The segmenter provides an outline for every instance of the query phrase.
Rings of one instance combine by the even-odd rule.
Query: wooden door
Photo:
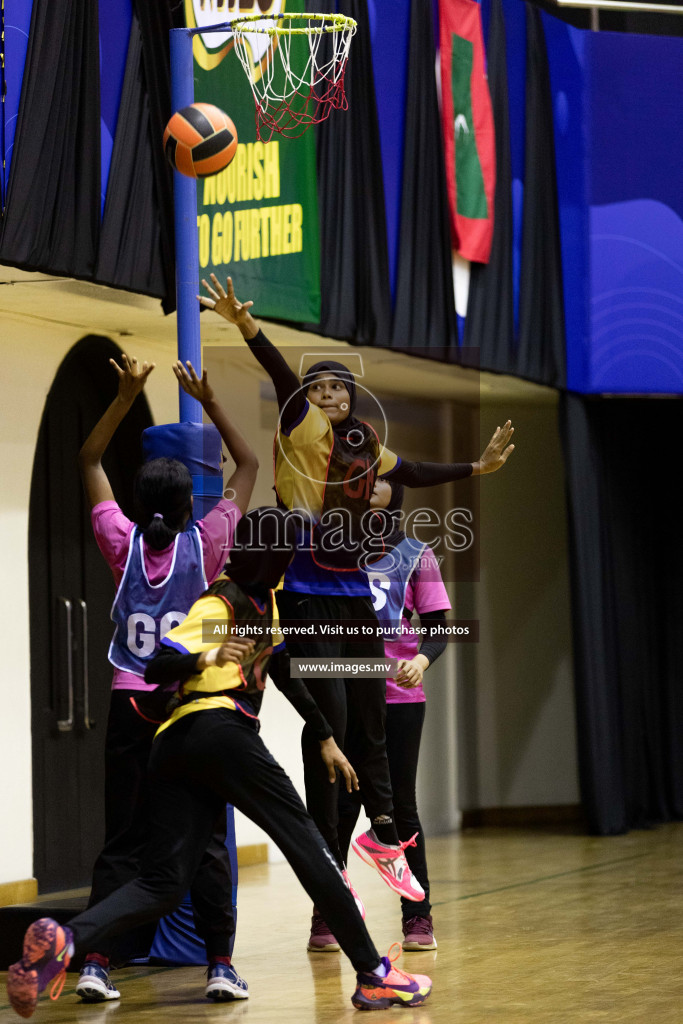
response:
[[[103,792],[103,750],[112,674],[106,655],[113,630],[109,614],[115,591],[113,578],[95,543],[77,466],[80,445],[117,393],[117,376],[107,360],[120,358],[121,350],[108,338],[88,335],[73,347],[61,364],[47,398],[40,428],[33,469],[29,518],[29,542],[34,842],[34,871],[41,893],[89,885],[92,867],[104,837]],[[141,395],[116,433],[103,462],[117,500],[127,514],[132,515],[132,480],[142,458],[140,434],[152,421],[145,398]]]

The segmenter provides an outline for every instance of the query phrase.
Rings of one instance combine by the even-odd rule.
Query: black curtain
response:
[[[556,181],[552,103],[546,43],[540,14],[529,2],[526,6],[527,32],[526,64],[524,193],[519,326],[517,337],[514,324],[512,248],[513,234],[511,157],[504,14],[502,0],[491,0],[491,15],[487,53],[488,71],[495,125],[497,172],[494,233],[490,262],[486,265],[472,263],[467,317],[464,337],[466,346],[480,346],[480,368],[509,374],[556,387],[566,386],[566,355],[559,218]]]
[[[321,233],[321,318],[319,329],[323,334],[364,345],[388,344],[391,315],[391,305],[381,152],[372,62],[370,28],[366,3],[361,0],[339,0],[337,12],[353,17],[359,25],[352,42],[345,79],[349,111],[336,111],[317,128],[317,152]],[[309,7],[318,10],[318,0]]]
[[[436,57],[433,33],[433,14],[431,0],[411,0],[411,12],[400,237],[396,294],[391,342],[392,347],[446,361],[456,362],[460,360],[453,288],[451,244],[443,144],[434,69]]]
[[[566,385],[566,356],[559,220],[555,166],[553,116],[546,42],[540,12],[528,2],[526,8],[527,46],[525,162],[522,259],[521,264],[519,338],[516,362],[516,370],[525,377],[558,387]]]
[[[162,306],[165,313],[171,313],[176,307],[175,286],[175,252],[173,198],[173,172],[164,155],[161,143],[165,127],[171,115],[170,48],[169,33],[172,28],[184,26],[184,8],[180,0],[134,0],[133,7],[139,23],[142,42],[142,65],[144,88],[148,98],[149,112],[149,144],[151,152],[155,200],[158,218],[159,240],[164,287]]]
[[[674,491],[677,464],[676,445],[683,409],[682,399],[592,399],[569,394],[561,398],[561,429],[566,467],[569,511],[577,726],[581,796],[591,830],[600,834],[613,834],[683,817],[683,555],[680,538],[680,517]]]
[[[479,346],[480,368],[514,373],[514,323],[512,245],[513,233],[510,134],[505,31],[502,0],[491,0],[491,9],[487,53],[488,79],[494,117],[496,160],[496,183],[494,205],[494,229],[489,264],[471,263],[468,305],[463,344],[469,349]]]
[[[0,241],[0,262],[59,275],[91,278],[94,272],[100,224],[100,131],[98,3],[79,0],[34,0],[8,193]]]
[[[133,15],[125,74],[109,176],[96,273],[96,281],[133,291],[170,299],[162,254],[161,240],[162,228],[154,182],[149,100],[145,87],[142,63],[142,40],[138,19]]]

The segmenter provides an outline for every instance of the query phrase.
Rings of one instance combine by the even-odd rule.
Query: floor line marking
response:
[[[451,900],[441,901],[437,905],[444,905],[450,902],[462,901],[513,889],[524,887],[563,877],[629,862],[654,855],[650,853],[641,853],[611,861],[602,862],[566,871],[509,884],[488,890],[458,896]],[[437,880],[429,882],[431,886],[442,884]]]

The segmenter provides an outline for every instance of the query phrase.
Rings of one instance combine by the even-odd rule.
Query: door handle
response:
[[[79,599],[79,603],[81,611],[81,640],[82,662],[83,698],[83,725],[86,730],[94,729],[96,722],[90,718],[89,693],[88,656],[88,636],[87,627],[88,623],[87,612],[87,604],[83,599]]]
[[[69,599],[62,597],[57,599],[65,609],[66,617],[66,658],[67,680],[67,719],[57,719],[57,727],[60,732],[72,731],[74,720],[73,657],[72,603]]]

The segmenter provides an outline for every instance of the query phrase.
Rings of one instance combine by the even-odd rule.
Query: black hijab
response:
[[[224,572],[245,591],[262,602],[266,599],[268,591],[276,587],[288,566],[294,553],[297,540],[296,522],[286,510],[269,506],[262,506],[249,512],[241,518],[236,528],[233,546]]]
[[[404,485],[393,483],[390,479],[383,481],[390,484],[391,490],[391,497],[387,506],[382,509],[372,509],[373,517],[380,517],[382,521],[381,530],[377,533],[382,539],[385,552],[389,552],[405,539],[405,532],[400,528],[401,518],[401,511],[404,495]]]

